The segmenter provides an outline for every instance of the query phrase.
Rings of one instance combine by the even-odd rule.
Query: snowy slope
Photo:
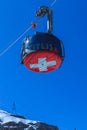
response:
[[[0,110],[0,130],[4,129],[1,127],[8,128],[9,125],[9,128],[13,129],[11,128],[18,128],[16,127],[20,128],[18,127],[25,128],[27,130],[32,130],[30,129],[35,130],[58,130],[58,128],[54,126],[45,124],[46,123],[42,123],[38,121],[34,121],[26,119],[24,117],[17,115],[12,115],[12,114],[2,110]]]
[[[0,110],[0,124],[3,125],[7,124],[11,122],[14,122],[16,124],[21,123],[26,125],[30,124],[34,124],[38,122],[37,121],[33,121],[25,119],[21,117],[14,116],[7,112],[2,110]]]

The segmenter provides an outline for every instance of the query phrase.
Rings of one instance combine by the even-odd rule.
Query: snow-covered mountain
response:
[[[14,115],[5,111],[1,110],[0,111],[0,130],[16,130],[16,128],[19,128],[17,130],[58,130],[58,128],[54,126],[43,123],[42,122],[29,120],[22,116],[16,115]]]

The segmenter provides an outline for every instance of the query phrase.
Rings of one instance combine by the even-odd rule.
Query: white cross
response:
[[[39,71],[47,71],[47,67],[49,67],[55,65],[56,65],[56,61],[54,60],[55,61],[51,61],[47,62],[46,59],[47,58],[38,58],[38,64],[30,64],[30,65],[31,70],[33,68],[39,68]]]

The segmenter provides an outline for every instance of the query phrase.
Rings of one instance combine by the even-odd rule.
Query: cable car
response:
[[[28,69],[33,71],[36,72],[49,72],[54,70],[58,68],[60,68],[61,65],[64,59],[64,57],[65,53],[63,44],[61,40],[52,34],[53,23],[52,22],[52,10],[49,8],[45,6],[41,6],[37,12],[36,10],[36,16],[41,17],[45,16],[47,14],[48,17],[47,22],[47,32],[36,32],[33,36],[29,36],[24,39],[23,42],[21,54],[21,63],[25,65]]]

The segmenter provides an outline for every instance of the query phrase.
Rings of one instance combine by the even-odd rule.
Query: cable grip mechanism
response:
[[[40,7],[36,12],[36,16],[39,17],[44,17],[47,13],[47,19],[48,17],[47,22],[47,32],[50,33],[52,32],[53,28],[53,16],[52,18],[53,14],[52,10],[48,7],[44,6],[40,6]]]

